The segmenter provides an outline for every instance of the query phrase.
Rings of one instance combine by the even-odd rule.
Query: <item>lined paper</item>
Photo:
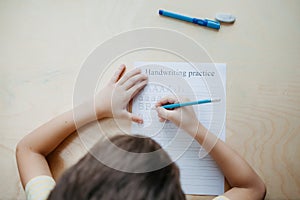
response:
[[[226,96],[225,92],[226,84],[226,65],[218,63],[216,64],[172,62],[139,62],[134,65],[141,68],[143,73],[147,74],[149,79],[148,85],[134,98],[132,106],[132,112],[144,118],[144,124],[132,123],[132,133],[148,136],[157,141],[169,154],[172,160],[176,162],[180,169],[182,187],[186,194],[217,195],[224,193],[224,177],[215,162],[203,148],[190,136],[182,130],[178,128],[172,123],[168,121],[163,123],[159,122],[156,111],[153,109],[157,101],[166,96],[182,96],[187,97],[191,100],[196,100],[214,98],[221,98],[221,102],[214,104],[206,104],[193,106],[198,118],[204,126],[221,139],[225,141],[225,136]]]

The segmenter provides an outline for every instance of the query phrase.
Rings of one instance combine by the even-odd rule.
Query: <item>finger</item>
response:
[[[128,117],[131,121],[141,124],[143,123],[143,119],[140,117],[129,112],[127,112]]]
[[[123,64],[122,64],[115,73],[111,79],[111,83],[115,83],[118,82],[118,81],[123,75],[126,69],[126,66]]]
[[[119,83],[121,85],[122,85],[129,79],[133,76],[134,76],[141,73],[141,69],[137,68],[135,69],[134,69],[128,72],[123,76],[120,78]]]
[[[143,81],[147,79],[147,76],[143,74],[138,74],[131,77],[131,78],[126,81],[123,85],[125,88],[125,89],[129,89],[138,83]]]
[[[147,85],[148,81],[147,79],[145,80],[144,80],[138,83],[132,87],[127,91],[131,98],[132,98],[137,94]]]
[[[167,120],[160,117],[159,118],[160,123],[161,122],[165,122]]]
[[[158,114],[159,118],[166,120],[168,120],[169,114],[170,111],[167,110],[161,107],[157,107],[156,110]]]
[[[158,107],[168,104],[172,104],[178,102],[175,98],[176,97],[168,96],[166,97],[165,97],[161,99],[156,103],[156,107]]]

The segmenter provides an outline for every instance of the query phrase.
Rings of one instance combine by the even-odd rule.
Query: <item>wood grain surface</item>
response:
[[[18,141],[35,128],[62,112],[71,108],[73,91],[81,65],[88,56],[98,45],[122,32],[144,27],[157,27],[178,31],[193,39],[205,49],[214,61],[227,63],[227,114],[226,123],[227,143],[242,155],[265,181],[267,188],[267,199],[300,199],[300,55],[300,30],[299,26],[300,16],[300,0],[280,0],[210,1],[176,0],[172,1],[122,0],[76,1],[63,0],[59,1],[33,1],[1,0],[0,5],[0,152],[1,157],[0,172],[0,199],[26,199],[20,183],[15,160],[15,148]],[[73,134],[49,156],[49,163],[56,179],[62,174],[65,169],[73,164],[85,154],[89,146],[102,137],[97,122],[80,129],[79,134]],[[157,11],[162,8],[196,17],[211,18],[218,12],[228,12],[237,16],[237,21],[230,25],[223,25],[219,31],[214,31],[198,26],[158,16]],[[101,81],[105,83],[120,62],[131,66],[133,60],[162,61],[161,56],[154,54],[150,57],[142,52],[139,56],[126,57],[115,61]],[[99,123],[104,131],[113,134],[118,132],[112,120],[108,119]],[[213,197],[188,196],[188,199],[210,199]]]

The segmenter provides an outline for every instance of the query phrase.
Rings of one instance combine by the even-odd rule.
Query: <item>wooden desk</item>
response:
[[[0,2],[0,53],[1,57],[0,90],[0,153],[1,157],[0,174],[0,199],[24,199],[24,193],[20,185],[14,155],[16,144],[23,136],[51,118],[71,107],[73,87],[82,63],[95,47],[109,38],[121,32],[143,27],[160,27],[178,31],[190,37],[203,46],[215,62],[227,62],[227,143],[237,150],[254,168],[264,180],[267,186],[267,199],[300,199],[300,127],[299,123],[300,117],[300,30],[299,26],[300,16],[300,2],[296,0],[278,1],[205,1],[169,1],[165,0],[155,1],[106,0],[89,2],[81,1],[30,1],[23,2],[11,0]],[[236,24],[221,27],[218,32],[170,19],[159,17],[156,11],[161,8],[193,16],[213,18],[216,12],[229,12],[237,16]],[[86,152],[77,135],[73,135],[49,158],[55,177],[59,177],[63,169],[77,161]],[[83,130],[85,137],[91,136],[95,125],[91,125]],[[110,131],[111,121],[107,120],[101,123]],[[189,199],[203,199],[200,197],[189,197]],[[125,64],[130,64],[129,60],[124,60]]]

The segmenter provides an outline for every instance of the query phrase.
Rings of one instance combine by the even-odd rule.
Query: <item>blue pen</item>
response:
[[[206,19],[202,19],[194,18],[186,16],[179,14],[178,14],[163,10],[159,10],[159,14],[164,16],[181,20],[189,22],[203,26],[204,26],[215,29],[220,29],[220,23],[217,21]]]
[[[205,100],[201,100],[189,102],[180,103],[170,104],[162,106],[163,108],[168,109],[174,109],[179,107],[188,106],[200,104],[211,103],[215,102],[219,102],[222,100],[220,99],[207,99]]]

